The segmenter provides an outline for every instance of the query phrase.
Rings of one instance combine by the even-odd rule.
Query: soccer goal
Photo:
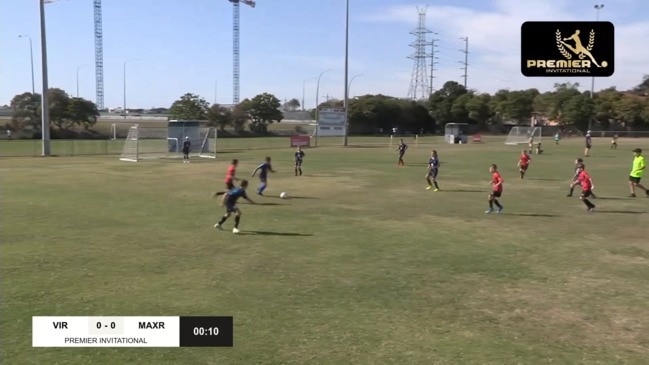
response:
[[[190,156],[195,156],[209,158],[216,158],[216,129],[212,128],[202,128],[190,131],[188,130],[184,138],[170,137],[167,128],[147,128],[137,125],[133,125],[129,129],[120,158],[121,161],[136,162],[145,159],[161,159],[168,158],[172,159],[183,158],[182,150],[184,141],[188,139],[191,143]]]
[[[201,130],[201,134],[202,140],[198,156],[204,158],[216,158],[217,152],[216,146],[217,138],[217,128],[205,128]]]
[[[510,145],[524,144],[528,143],[530,138],[533,138],[535,143],[540,142],[542,134],[542,127],[534,127],[514,126],[507,137],[505,144]]]

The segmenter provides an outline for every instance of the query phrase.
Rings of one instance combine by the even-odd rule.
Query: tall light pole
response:
[[[349,0],[346,0],[346,5],[345,38],[345,65],[344,76],[345,82],[344,97],[345,119],[343,145],[346,146],[348,145],[348,126],[349,124],[347,119],[348,115],[349,82],[348,81],[348,65],[349,43]]]
[[[316,95],[315,112],[316,125],[315,138],[315,146],[317,146],[318,129],[319,127],[318,123],[319,105],[319,93],[320,81],[323,75],[326,73],[331,71],[331,69],[328,69],[328,70],[321,72],[317,79]]]
[[[363,74],[357,74],[353,76],[352,76],[347,85],[347,91],[346,93],[347,97],[345,101],[345,126],[344,145],[347,146],[348,138],[347,138],[349,126],[348,117],[349,114],[348,111],[349,93],[351,89],[351,86],[355,78],[365,75]]]
[[[27,38],[29,39],[30,49],[31,69],[32,92],[32,94],[35,94],[35,89],[34,68],[33,49],[33,45],[31,36],[27,35],[20,35],[17,37],[22,38]]]
[[[80,69],[91,66],[87,64],[87,65],[78,66],[76,69],[76,96],[78,99],[80,94],[79,91],[79,73]]]
[[[302,108],[302,111],[304,111],[305,103],[305,86],[307,81],[314,80],[317,78],[313,77],[312,78],[308,78],[304,80],[303,79],[302,97],[301,104]],[[317,105],[317,102],[316,103]]]
[[[45,14],[45,3],[50,3],[54,0],[39,0],[40,20],[41,46],[42,89],[41,104],[42,126],[41,124],[42,145],[42,156],[51,156],[50,141],[49,105],[48,94],[48,81],[47,58],[46,33]]]
[[[595,4],[594,7],[596,11],[596,21],[599,21],[599,15],[600,11],[604,6],[604,4]],[[594,97],[594,91],[595,79],[594,75],[591,79],[591,85],[590,98],[593,99]],[[591,130],[592,124],[592,118],[589,118],[588,130]]]
[[[127,97],[126,70],[126,65],[131,62],[139,60],[135,58],[133,59],[129,59],[124,61],[123,66],[123,116],[125,120],[126,118],[126,103]]]

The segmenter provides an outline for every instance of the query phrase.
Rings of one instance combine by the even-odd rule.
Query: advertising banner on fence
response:
[[[321,108],[318,113],[318,123],[317,130],[318,136],[343,136],[345,132],[346,121],[345,108]]]
[[[297,146],[304,147],[309,147],[311,139],[309,135],[292,135],[290,138],[291,147],[299,147]]]

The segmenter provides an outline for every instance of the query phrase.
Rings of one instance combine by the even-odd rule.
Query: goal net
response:
[[[201,131],[202,139],[198,156],[204,158],[216,158],[217,150],[216,151],[217,132],[217,128],[206,128]]]
[[[197,128],[186,135],[185,138],[170,137],[167,128],[147,128],[136,125],[130,127],[123,148],[120,158],[121,161],[137,162],[144,159],[177,158],[183,158],[182,150],[184,141],[189,140],[191,144],[190,151],[190,156],[194,156],[210,158],[216,158],[216,129],[212,128]]]
[[[540,142],[542,134],[542,127],[532,127],[514,126],[507,137],[505,144],[510,145],[524,144],[528,143],[530,138],[533,138],[535,143]]]

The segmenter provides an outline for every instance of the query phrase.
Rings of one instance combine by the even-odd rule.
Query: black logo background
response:
[[[590,77],[594,76],[603,77],[611,76],[614,72],[614,25],[610,22],[541,22],[531,21],[523,23],[521,30],[521,68],[523,76],[534,77]],[[545,68],[527,67],[527,60],[566,60],[559,50],[556,41],[556,32],[558,28],[561,32],[561,38],[569,38],[578,28],[580,32],[580,37],[583,46],[587,47],[591,29],[595,31],[595,40],[593,48],[590,52],[598,63],[607,62],[607,67],[598,67],[593,65],[590,73],[556,72],[557,73],[546,72]],[[564,46],[567,52],[573,55],[572,61],[580,58]],[[574,46],[574,41],[566,41],[570,45]],[[587,56],[584,60],[589,59]]]

